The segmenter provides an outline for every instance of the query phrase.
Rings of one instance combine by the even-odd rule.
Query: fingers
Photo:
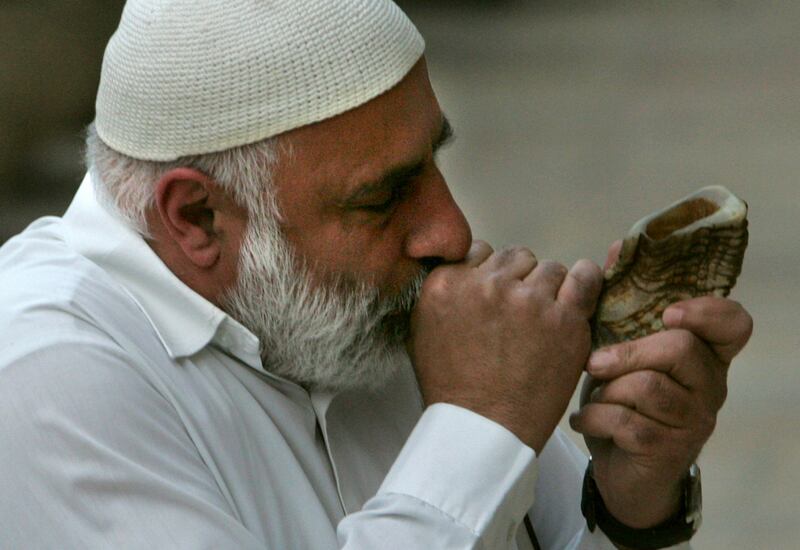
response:
[[[602,273],[598,266],[589,260],[578,260],[569,271],[561,264],[547,260],[539,262],[533,252],[523,247],[510,247],[494,252],[485,241],[475,240],[465,259],[464,265],[500,275],[504,279],[523,279],[524,283],[535,288],[543,294],[556,299],[563,304],[577,308],[586,318],[590,317],[594,311],[598,297],[602,287]]]
[[[591,376],[603,380],[609,380],[635,371],[647,369],[665,373],[687,388],[704,388],[709,385],[716,385],[725,375],[725,366],[706,344],[689,331],[678,329],[664,331],[635,340],[623,342],[597,350],[589,358],[587,370]]]
[[[666,328],[680,328],[690,331],[708,343],[721,361],[727,364],[740,352],[750,338],[753,328],[753,320],[746,310],[737,302],[719,297],[707,296],[676,303],[667,308],[662,316]]]
[[[527,276],[537,264],[537,260],[533,252],[526,248],[522,247],[508,247],[496,252],[481,264],[480,268],[500,275],[504,278],[513,279],[521,279]]]
[[[477,267],[492,255],[493,251],[492,247],[484,241],[480,240],[474,240],[464,260],[464,265],[471,267]]]
[[[623,240],[617,240],[610,245],[607,255],[603,270],[609,269],[617,260],[619,256],[623,244]]]
[[[663,373],[651,370],[640,370],[605,383],[593,390],[588,399],[589,403],[619,404],[632,409],[651,419],[668,426],[678,428],[686,426],[692,422],[692,418],[701,414],[695,408],[691,392]]]
[[[557,262],[549,260],[541,260],[524,280],[524,283],[531,286],[544,295],[554,300],[568,272],[566,267]]]
[[[568,272],[558,292],[557,301],[575,306],[588,318],[593,314],[602,285],[603,276],[599,266],[589,260],[578,260]]]
[[[615,445],[626,452],[639,455],[651,453],[665,441],[670,440],[676,440],[674,432],[680,431],[649,418],[637,411],[625,406],[617,404],[608,404],[590,403],[569,418],[570,426],[576,431],[588,437],[612,440]]]

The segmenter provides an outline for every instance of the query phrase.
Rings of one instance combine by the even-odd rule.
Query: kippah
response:
[[[335,116],[371,100],[396,85],[422,56],[425,41],[404,13],[390,0],[127,0],[119,26],[106,47],[96,105],[96,127],[99,137],[111,148],[138,159],[165,161],[184,156],[214,152],[250,143]]]

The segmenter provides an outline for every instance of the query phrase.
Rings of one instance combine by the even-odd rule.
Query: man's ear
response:
[[[222,242],[215,229],[215,210],[219,202],[216,195],[221,192],[214,182],[200,171],[189,168],[176,168],[165,173],[157,183],[155,199],[157,211],[164,229],[183,252],[185,256],[191,263],[199,268],[210,268],[216,264],[222,251]]]

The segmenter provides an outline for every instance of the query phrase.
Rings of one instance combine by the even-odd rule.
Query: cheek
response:
[[[341,240],[340,245],[336,251],[336,260],[341,269],[360,276],[363,280],[367,280],[381,287],[393,286],[399,280],[404,279],[404,273],[403,236],[390,226],[378,232],[366,231],[358,231]]]
[[[363,225],[346,227],[331,227],[299,240],[289,239],[306,261],[316,276],[335,274],[349,276],[390,291],[401,288],[416,274],[418,267],[415,262],[405,257],[403,253],[405,236],[402,223],[392,220],[384,226],[380,227]]]

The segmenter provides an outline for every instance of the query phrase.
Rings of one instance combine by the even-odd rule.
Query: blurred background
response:
[[[569,263],[586,256],[602,263],[608,243],[623,236],[635,220],[705,185],[724,184],[750,204],[751,238],[743,273],[732,296],[745,304],[756,319],[755,336],[730,370],[730,392],[715,433],[701,457],[704,485],[704,524],[693,545],[700,549],[800,548],[800,441],[799,298],[800,264],[800,188],[796,183],[800,160],[800,2],[782,1],[526,0],[441,2],[408,0],[400,2],[427,38],[429,69],[442,106],[456,129],[457,141],[441,156],[445,173],[476,234],[495,244],[529,245],[539,256]],[[2,0],[0,7],[0,242],[42,214],[62,214],[82,176],[82,132],[93,116],[93,104],[104,45],[117,23],[122,0]]]

